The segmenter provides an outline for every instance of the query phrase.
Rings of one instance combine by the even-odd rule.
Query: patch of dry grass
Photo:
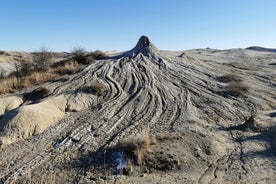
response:
[[[28,72],[25,71],[25,67],[21,67],[21,70],[17,71],[18,74],[12,74],[7,77],[0,78],[0,94],[11,93],[25,88],[34,86],[35,85],[39,85],[49,81],[55,80],[59,78],[63,75],[68,75],[79,72],[83,67],[83,66],[74,61],[69,61],[61,65],[48,70],[43,70],[38,72],[33,70],[28,70]],[[30,63],[26,63],[26,67],[28,65],[29,67]]]
[[[245,96],[249,91],[250,87],[244,83],[242,82],[230,82],[227,87],[227,91],[226,92],[227,94],[232,96],[237,97]]]
[[[246,95],[249,91],[250,89],[249,85],[245,84],[245,83],[242,79],[242,78],[236,75],[232,74],[228,74],[217,78],[218,81],[222,82],[227,83],[225,90],[220,92],[222,95],[227,96],[242,97]]]
[[[0,94],[9,93],[14,91],[14,89],[18,89],[22,86],[21,85],[18,78],[14,76],[12,77],[4,78],[0,79],[0,86],[1,86],[0,90]]]
[[[49,72],[36,72],[32,73],[29,75],[22,77],[11,76],[6,78],[0,79],[0,86],[1,86],[0,90],[0,94],[11,93],[17,91],[15,90],[20,90],[24,88],[30,87],[36,85],[49,81],[50,81],[57,78],[57,75],[52,73],[53,72],[47,71]]]
[[[73,74],[79,72],[82,68],[83,70],[83,66],[78,63],[78,62],[71,60],[68,61],[61,64],[63,65],[57,66],[57,67],[53,69],[53,72],[59,75],[65,75],[70,74],[68,75]]]
[[[105,85],[99,82],[95,82],[93,83],[89,86],[87,86],[83,87],[82,91],[86,93],[88,93],[99,96],[101,95],[105,95],[104,94],[106,90],[106,89]]]
[[[76,49],[72,54],[72,59],[64,60],[54,64],[50,68],[50,61],[52,58],[52,54],[47,48],[43,48],[38,52],[34,53],[34,62],[26,61],[16,65],[16,71],[6,77],[0,74],[0,94],[11,93],[24,88],[31,87],[35,85],[43,84],[43,83],[60,78],[60,76],[69,75],[79,72],[88,64],[95,62],[95,60],[102,59],[106,56],[104,52],[97,50],[93,52],[88,53],[81,49]],[[100,95],[104,93],[105,89],[104,84],[96,83],[86,88],[86,92],[91,93],[96,95]]]
[[[134,161],[134,163],[138,165],[142,165],[144,161],[146,155],[150,150],[150,139],[149,132],[147,131],[136,137],[133,137],[129,139],[122,142],[119,146],[122,150],[126,157]]]

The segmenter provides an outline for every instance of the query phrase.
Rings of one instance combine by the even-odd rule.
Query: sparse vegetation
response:
[[[228,84],[226,93],[229,95],[236,97],[239,97],[244,96],[248,93],[250,88],[249,87],[249,86],[241,82],[232,82]]]
[[[103,59],[108,56],[103,52],[99,50],[97,50],[88,54],[90,57],[93,57],[93,59],[98,60]]]
[[[222,95],[228,96],[241,97],[246,95],[249,91],[250,87],[246,84],[244,82],[239,76],[232,74],[228,74],[217,78],[218,81],[222,82],[227,83],[226,89],[223,92],[222,90]]]
[[[88,93],[99,96],[101,95],[105,95],[104,94],[106,90],[106,87],[104,86],[105,85],[99,82],[95,82],[93,83],[89,86],[86,86],[82,88],[82,91],[86,93]]]
[[[40,84],[54,79],[58,76],[50,72],[34,72],[29,75],[22,77],[11,76],[6,78],[0,79],[0,86],[1,86],[0,90],[0,94],[9,93],[28,87],[32,87],[31,86]]]
[[[39,52],[33,53],[35,54],[34,58],[34,62],[27,61],[23,61],[15,63],[15,72],[14,72],[7,76],[2,75],[0,79],[0,94],[15,92],[16,90],[20,90],[27,87],[32,87],[30,86],[41,84],[45,82],[57,79],[64,75],[68,75],[76,73],[83,69],[83,65],[81,65],[75,61],[71,60],[65,60],[61,62],[56,63],[50,67],[52,55],[46,48],[42,48]],[[94,87],[94,92],[99,93],[102,91],[97,88],[98,87]]]
[[[61,63],[55,64],[53,67],[54,74],[55,73],[59,75],[70,75],[78,72],[82,70],[84,67],[77,62],[72,60],[66,60]]]
[[[87,62],[86,53],[87,53],[84,48],[79,47],[75,47],[72,51],[71,53],[72,55],[72,59],[78,63],[81,64],[89,64],[88,60]]]
[[[40,50],[34,53],[33,62],[34,60],[34,69],[37,71],[46,71],[48,70],[50,66],[50,62],[53,56],[51,52],[50,52],[48,48],[44,47],[43,46]]]
[[[49,81],[61,78],[61,76],[74,74],[80,71],[88,64],[95,62],[95,60],[102,59],[107,56],[102,51],[98,50],[88,53],[82,48],[75,48],[72,52],[72,58],[68,59],[52,64],[51,61],[53,57],[53,53],[48,50],[50,49],[43,47],[37,51],[33,53],[33,62],[29,61],[21,61],[15,63],[15,71],[8,76],[4,76],[3,72],[0,73],[0,94],[10,93],[24,88],[29,87],[43,83]],[[85,87],[84,91],[98,96],[104,94],[106,88],[100,83],[96,83],[92,85]]]
[[[78,63],[84,65],[90,64],[95,62],[95,60],[99,60],[105,58],[106,56],[106,54],[99,50],[97,50],[93,52],[86,52],[84,48],[77,47],[76,49],[75,47],[71,53],[72,55],[72,59]]]
[[[145,157],[148,151],[149,153],[150,149],[150,139],[149,132],[147,131],[145,132],[139,136],[128,139],[119,144],[118,148],[121,149],[124,154],[128,159],[133,160],[135,164],[140,165],[142,165],[144,162]]]
[[[10,93],[27,87],[32,87],[30,86],[37,85],[54,79],[58,76],[52,71],[49,71],[50,61],[52,57],[52,55],[46,47],[42,47],[39,51],[34,53],[33,60],[33,62],[27,61],[23,61],[15,63],[15,72],[11,73],[9,76],[0,79],[0,94],[6,93]]]
[[[34,72],[34,66],[32,62],[25,61],[23,62],[13,64],[15,65],[15,67],[16,71],[13,73],[9,75],[13,75],[13,74],[17,77],[23,77],[29,75],[33,72]]]

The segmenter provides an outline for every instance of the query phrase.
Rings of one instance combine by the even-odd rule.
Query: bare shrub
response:
[[[89,53],[89,56],[93,57],[93,59],[98,60],[103,59],[108,56],[103,52],[100,50],[96,50],[96,51]]]
[[[72,59],[77,62],[84,65],[89,64],[89,61],[87,59],[87,55],[85,49],[80,47],[76,47],[72,50],[71,55],[72,53]]]
[[[53,72],[58,74],[59,75],[68,75],[73,74],[78,72],[82,69],[84,68],[77,62],[73,60],[67,60],[63,62],[61,62],[63,63],[53,69]]]
[[[243,80],[238,76],[233,74],[229,74],[217,78],[218,81],[222,82],[227,83],[227,84],[226,88],[222,91],[218,92],[222,95],[228,97],[226,96],[242,97],[246,95],[249,92],[250,88],[247,84],[245,84]]]
[[[23,61],[19,63],[14,63],[15,68],[15,72],[9,75],[14,75],[18,77],[23,77],[29,75],[34,71],[34,67],[33,63],[26,61],[23,62]]]
[[[94,51],[89,53],[85,51],[85,49],[80,47],[75,47],[71,53],[72,55],[72,59],[77,62],[84,65],[90,64],[95,62],[95,60],[99,60],[104,58],[108,56],[103,52],[99,50]]]
[[[20,75],[23,76],[29,75],[33,72],[34,68],[34,67],[33,63],[29,62],[22,62],[20,63],[21,65]]]
[[[106,93],[106,89],[104,85],[105,84],[103,84],[99,82],[94,82],[96,83],[92,83],[90,86],[86,86],[83,88],[82,89],[83,92],[88,93],[99,96],[102,95],[104,95],[105,91]]]
[[[226,93],[231,96],[238,97],[245,96],[249,91],[250,87],[247,85],[241,82],[230,82],[227,87]]]
[[[50,66],[50,62],[53,56],[51,52],[50,52],[48,48],[44,47],[40,47],[42,48],[40,49],[36,52],[35,52],[33,57],[34,65],[36,71],[46,71],[48,70]]]

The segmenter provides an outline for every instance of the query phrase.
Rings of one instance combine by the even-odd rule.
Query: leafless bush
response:
[[[73,60],[66,60],[60,63],[55,64],[54,69],[53,67],[53,71],[59,75],[70,75],[78,72],[82,70],[83,68],[84,67],[77,62]]]
[[[34,72],[34,67],[33,63],[29,62],[25,61],[27,62],[23,61],[25,62],[20,62],[14,63],[15,68],[15,72],[9,75],[13,75],[13,74],[17,77],[23,77],[29,75],[33,72]]]
[[[249,91],[250,87],[246,84],[244,82],[239,76],[233,74],[230,74],[226,75],[223,76],[217,78],[220,82],[224,82],[227,83],[225,90],[220,92],[222,95],[227,96],[241,97],[246,95]]]
[[[21,76],[24,76],[29,75],[33,72],[34,68],[34,67],[33,63],[29,62],[21,62],[21,68],[20,73],[21,71]]]
[[[249,91],[250,87],[247,85],[241,82],[232,82],[228,84],[226,92],[228,96],[229,95],[231,96],[238,97],[245,96]]]
[[[105,91],[106,93],[106,89],[105,87],[102,83],[98,82],[96,82],[92,83],[90,86],[86,86],[81,90],[84,92],[92,94],[97,95],[97,96],[104,95]]]
[[[89,56],[93,57],[93,59],[98,60],[102,59],[108,56],[103,52],[99,50],[96,50],[96,51],[89,53]]]
[[[85,49],[80,47],[76,47],[72,50],[71,55],[72,53],[72,59],[77,62],[81,64],[85,64],[83,65],[89,64],[89,61],[87,59],[87,55]]]
[[[44,47],[41,48],[41,49],[34,53],[33,59],[34,63],[34,67],[36,71],[46,71],[48,70],[50,66],[50,62],[52,58],[53,57],[51,52],[50,52],[48,48]]]
[[[72,59],[81,64],[85,65],[96,62],[95,61],[95,60],[99,60],[104,58],[107,57],[105,53],[99,50],[94,51],[89,53],[85,51],[85,49],[80,47],[75,47],[71,53],[72,55]]]

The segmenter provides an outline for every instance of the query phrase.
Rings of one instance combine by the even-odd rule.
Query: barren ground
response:
[[[252,51],[243,49],[222,50],[204,49],[189,50],[182,52],[159,51],[146,37],[142,37],[132,50],[98,61],[92,64],[79,73],[72,75],[68,81],[54,81],[43,85],[52,91],[50,96],[28,104],[24,103],[14,109],[7,112],[0,118],[0,126],[3,146],[0,151],[0,183],[188,183],[276,183],[276,163],[275,150],[276,132],[274,127],[276,123],[276,53]],[[117,169],[116,154],[120,152],[118,145],[126,140],[131,140],[146,132],[150,133],[150,141],[149,149],[145,151],[143,162],[139,164],[131,163],[131,172],[122,171]],[[62,118],[57,122],[51,119],[55,116],[50,112],[44,116],[32,109],[52,101],[55,97],[64,98],[66,105],[58,104],[54,107],[46,106],[53,109],[58,106]],[[40,118],[38,123],[32,118],[23,116],[25,111],[33,113]],[[34,132],[45,122],[41,118],[51,126],[41,133]],[[13,94],[9,94],[0,98],[0,100],[10,96],[21,96],[24,91]],[[254,123],[243,124],[253,116]],[[101,89],[95,90],[95,83]],[[29,128],[24,127],[27,121]],[[7,140],[7,146],[3,143]]]

